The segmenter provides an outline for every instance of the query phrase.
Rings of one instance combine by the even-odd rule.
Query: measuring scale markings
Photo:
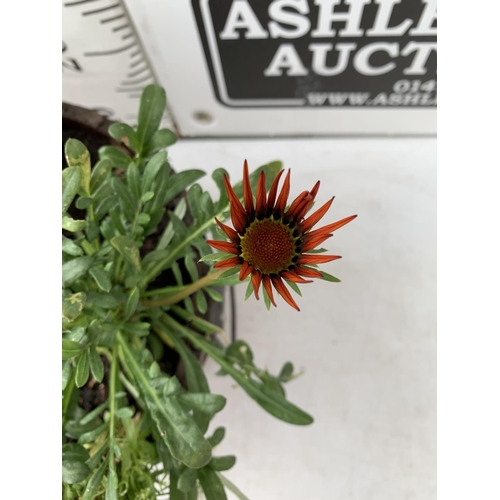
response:
[[[112,0],[78,0],[63,2],[63,100],[75,104],[98,110],[115,120],[123,120],[133,123],[137,117],[137,104],[136,99],[140,97],[142,89],[149,84],[157,82],[155,76],[125,6],[122,1]]]

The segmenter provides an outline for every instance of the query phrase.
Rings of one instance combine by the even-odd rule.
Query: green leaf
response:
[[[321,279],[331,282],[341,282],[341,280],[323,271],[320,271],[323,277],[319,279]]]
[[[69,255],[75,256],[79,256],[83,254],[83,251],[81,247],[77,245],[74,241],[64,236],[62,236],[62,251],[68,254]]]
[[[204,290],[209,296],[211,299],[217,302],[222,302],[224,298],[223,294],[211,287],[205,287]]]
[[[214,253],[208,254],[199,259],[199,262],[218,262],[227,259],[235,257],[235,255],[230,253],[222,252],[218,252]]]
[[[198,184],[193,184],[188,190],[186,195],[190,210],[196,222],[199,223],[203,222],[209,214],[203,214],[201,207],[201,197],[203,192],[201,186]]]
[[[207,300],[203,292],[203,290],[197,290],[195,295],[196,305],[199,312],[199,313],[204,314],[206,313],[208,309],[208,305]]]
[[[108,465],[108,461],[104,460],[99,467],[91,477],[87,484],[83,495],[81,500],[93,500],[102,481],[104,476],[105,471]]]
[[[249,345],[245,341],[241,340],[237,340],[227,347],[225,354],[228,359],[241,365],[253,363],[253,353]]]
[[[197,281],[199,277],[198,270],[196,265],[192,257],[192,255],[188,254],[186,254],[184,258],[184,264],[187,270],[192,281],[193,282]]]
[[[139,302],[140,294],[138,287],[134,287],[131,291],[128,298],[125,306],[124,321],[128,321],[136,311]]]
[[[78,441],[79,444],[88,444],[93,442],[108,430],[110,424],[104,423],[90,431],[84,433],[79,436]]]
[[[225,455],[227,456],[213,457],[209,465],[213,470],[220,471],[224,471],[228,470],[234,466],[236,462],[236,457],[233,455]]]
[[[281,381],[285,382],[291,379],[292,377],[293,372],[294,368],[292,363],[290,362],[286,362],[283,366],[278,377]]]
[[[187,404],[190,408],[212,416],[223,409],[226,403],[226,398],[220,395],[208,393],[187,393],[180,396],[179,399]]]
[[[128,407],[123,407],[125,408],[121,408],[116,411],[116,416],[119,418],[132,418],[135,413],[135,412],[132,408]]]
[[[224,279],[232,276],[240,272],[241,265],[239,265],[232,268],[226,270],[217,277],[214,281],[215,283],[219,284],[219,282],[224,280]],[[239,277],[238,280],[239,282]]]
[[[251,280],[249,280],[248,283],[244,298],[244,301],[247,301],[254,291],[253,284]]]
[[[212,447],[214,447],[218,445],[223,439],[225,435],[225,428],[223,427],[217,427],[211,437],[207,438]]]
[[[109,400],[107,400],[95,408],[82,418],[79,422],[81,426],[86,426],[93,421],[98,418],[103,411],[109,406]],[[84,433],[94,429],[102,425],[102,421],[99,419],[94,427],[84,430],[78,437]]]
[[[170,182],[167,190],[165,203],[169,203],[173,199],[190,185],[206,175],[204,171],[192,169],[177,173],[170,178]]]
[[[75,484],[85,480],[91,471],[89,467],[84,462],[80,461],[72,461],[63,459],[62,464],[62,479],[63,483],[70,484]]]
[[[91,265],[93,261],[91,257],[87,256],[81,256],[66,262],[62,266],[62,284],[64,288],[69,285],[79,278],[86,274]]]
[[[142,181],[142,193],[146,193],[150,190],[152,186],[154,181],[161,170],[166,161],[167,156],[167,152],[160,152],[156,154],[148,161],[144,170]]]
[[[130,156],[113,146],[102,146],[98,151],[99,157],[101,161],[106,160],[110,161],[114,168],[121,168],[126,169],[132,160]]]
[[[285,280],[288,285],[289,285],[292,290],[300,296],[302,296],[300,289],[296,283],[291,281]]]
[[[188,338],[194,345],[208,354],[231,376],[232,376],[251,398],[255,400],[260,406],[272,415],[283,421],[297,425],[307,425],[313,422],[312,417],[288,401],[282,396],[264,385],[258,383],[254,380],[249,378],[234,367],[224,356],[220,354],[220,350],[200,335],[195,333],[181,325],[168,315],[164,315],[163,320],[166,326],[178,332]]]
[[[198,473],[197,469],[187,468],[180,474],[177,484],[178,489],[183,492],[187,493],[195,488],[196,488],[197,479]]]
[[[204,467],[198,471],[198,479],[207,500],[227,500],[225,490],[217,474],[214,470],[209,467]]]
[[[128,124],[122,123],[114,123],[109,127],[108,131],[109,135],[119,142],[124,144],[135,151],[138,151],[138,141],[137,136],[134,130]]]
[[[75,203],[76,208],[80,209],[81,210],[86,210],[93,202],[93,198],[89,197],[78,197]]]
[[[62,302],[62,316],[65,320],[70,321],[74,321],[81,313],[86,302],[86,294],[83,292],[79,292],[66,297]]]
[[[87,381],[89,377],[89,360],[88,349],[87,351],[82,352],[78,358],[76,367],[75,380],[77,387],[82,387]]]
[[[142,195],[140,201],[142,202],[140,203],[145,203],[151,200],[154,196],[154,191],[147,191]]]
[[[77,167],[68,167],[62,171],[62,213],[66,212],[77,193],[80,187],[82,175],[80,169]]]
[[[145,213],[142,213],[138,215],[137,219],[137,223],[142,226],[143,226],[147,225],[150,222],[151,218],[149,214]]]
[[[90,177],[91,173],[90,154],[85,145],[77,139],[68,139],[65,145],[65,154],[67,162],[70,167],[77,167],[81,173],[81,178],[80,185],[84,193],[88,196],[90,195]]]
[[[92,277],[100,289],[106,292],[110,291],[112,287],[112,284],[108,273],[101,268],[96,266],[89,268],[89,273]]]
[[[124,215],[126,216],[129,221],[131,221],[134,219],[136,210],[136,204],[129,190],[121,180],[117,177],[113,177],[111,181],[112,188],[119,198],[120,206]]]
[[[143,152],[148,147],[151,140],[154,135],[158,130],[163,115],[166,107],[166,94],[164,89],[157,85],[152,84],[145,87],[142,93],[138,117],[137,132],[137,137],[139,152]]]
[[[111,243],[116,250],[121,254],[124,259],[128,262],[137,270],[141,269],[140,257],[139,250],[136,245],[135,242],[124,236],[117,236],[111,239]]]
[[[140,200],[141,194],[141,189],[140,185],[141,181],[141,178],[138,166],[133,162],[131,162],[127,169],[126,175],[127,185],[135,200],[134,199],[135,205]]]
[[[154,133],[152,137],[143,152],[143,156],[147,157],[148,156],[177,142],[177,138],[176,134],[172,131],[168,129],[160,129]]]
[[[81,353],[84,348],[78,343],[71,340],[63,339],[62,342],[62,360],[66,360],[75,356]]]
[[[88,306],[90,305],[100,307],[106,309],[113,309],[119,306],[120,303],[116,297],[112,294],[108,293],[88,292],[86,305]]]
[[[103,362],[100,356],[93,346],[89,350],[90,369],[92,373],[93,377],[97,382],[101,382],[104,377],[104,367]]]
[[[106,179],[108,178],[110,173],[112,169],[113,163],[108,159],[104,159],[97,162],[95,166],[92,168],[90,180],[90,188],[92,194],[96,194],[97,189],[101,187]]]
[[[157,245],[157,250],[164,250],[169,245],[173,238],[175,234],[174,226],[172,220],[168,224]],[[187,206],[186,202],[184,198],[182,198],[176,207],[173,212],[168,212],[174,214],[181,221],[186,212]]]
[[[222,168],[217,168],[212,174],[212,178],[216,184],[220,192],[220,196],[219,201],[217,204],[217,211],[220,211],[222,208],[227,206],[228,202],[228,198],[223,178],[225,173],[229,178],[229,176],[226,170]]]
[[[69,359],[65,361],[64,361],[62,369],[62,390],[64,391],[73,373],[73,369],[71,361]]]
[[[130,350],[127,344],[119,333],[116,338],[122,348],[130,369],[133,373],[160,436],[168,447],[172,455],[190,468],[201,468],[211,460],[211,447],[190,415],[183,409],[176,396],[160,399],[155,390],[150,384],[145,373]]]
[[[62,460],[75,461],[86,462],[89,458],[89,452],[82,446],[76,443],[68,443],[63,445],[62,450]]]
[[[217,474],[223,485],[230,491],[240,500],[249,500],[249,498],[245,495],[230,481],[224,476],[221,473],[217,472]]]
[[[114,461],[109,470],[107,478],[106,491],[105,496],[105,500],[118,500],[118,490],[117,492],[118,484],[118,480],[116,472],[114,466]]]
[[[103,199],[96,208],[95,213],[95,219],[97,222],[99,221],[114,208],[119,204],[119,197],[114,194]]]
[[[262,293],[264,300],[265,305],[268,312],[270,310],[271,304],[270,298],[267,292],[263,286],[262,289]]]
[[[70,232],[76,232],[85,229],[87,222],[84,220],[76,220],[69,216],[63,216],[62,219],[62,229],[66,230]]]
[[[133,323],[127,323],[123,325],[124,330],[125,330],[130,333],[137,336],[142,337],[149,335],[150,331],[150,323],[144,322],[137,322]]]

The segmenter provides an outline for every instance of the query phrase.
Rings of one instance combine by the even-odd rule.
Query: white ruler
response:
[[[62,58],[63,76],[63,101],[97,110],[111,119],[135,124],[142,88],[157,81],[151,64],[138,36],[123,0],[63,0]],[[163,126],[172,126],[169,119],[166,115]]]

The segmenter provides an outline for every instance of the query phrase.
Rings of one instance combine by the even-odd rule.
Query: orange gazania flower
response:
[[[208,244],[221,251],[231,253],[236,256],[217,263],[214,268],[230,268],[241,265],[239,276],[240,280],[245,280],[250,274],[255,295],[259,300],[259,288],[262,283],[273,305],[276,306],[273,294],[273,286],[289,305],[300,311],[284,282],[307,283],[313,282],[304,278],[324,278],[319,271],[304,266],[325,263],[342,257],[335,255],[306,254],[332,236],[333,232],[353,220],[357,215],[351,216],[313,231],[312,229],[331,207],[334,197],[304,220],[306,214],[312,206],[320,185],[319,180],[311,190],[302,192],[286,210],[290,187],[290,170],[288,171],[279,196],[278,191],[279,181],[284,171],[280,171],[274,180],[266,197],[266,175],[262,171],[258,180],[255,207],[250,182],[247,161],[244,161],[243,183],[244,205],[240,202],[225,174],[224,181],[230,204],[230,213],[234,229],[214,219],[231,241],[207,240]]]

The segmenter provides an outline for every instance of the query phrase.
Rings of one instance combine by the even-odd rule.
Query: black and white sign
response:
[[[437,43],[436,0],[192,0],[193,9],[208,65],[214,92],[219,102],[230,107],[258,107],[373,108],[431,108],[436,106],[437,85],[436,80]]]

